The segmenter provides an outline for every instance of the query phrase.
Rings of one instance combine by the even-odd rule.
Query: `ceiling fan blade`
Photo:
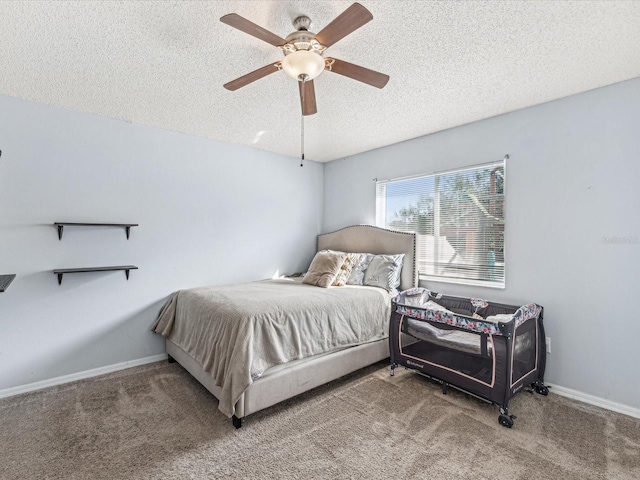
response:
[[[358,3],[354,3],[316,35],[316,40],[324,46],[329,47],[373,19],[371,12]]]
[[[306,116],[311,115],[317,113],[317,108],[316,101],[314,84],[313,79],[305,82],[298,82],[299,86],[301,102],[302,110],[302,114]]]
[[[286,40],[242,17],[234,13],[223,16],[220,21],[270,44],[277,47],[286,44]]]
[[[238,78],[228,83],[224,84],[224,88],[231,91],[234,91],[249,84],[266,76],[279,70],[279,62],[275,62],[277,63],[267,65]]]
[[[388,75],[372,70],[344,61],[333,58],[327,58],[327,61],[325,69],[370,85],[381,89],[386,85],[390,78]]]

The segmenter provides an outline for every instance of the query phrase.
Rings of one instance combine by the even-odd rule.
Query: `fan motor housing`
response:
[[[314,51],[320,54],[327,48],[315,39],[315,33],[303,30],[299,30],[288,35],[286,38],[287,43],[281,47],[285,55],[294,52],[292,51],[305,50]]]

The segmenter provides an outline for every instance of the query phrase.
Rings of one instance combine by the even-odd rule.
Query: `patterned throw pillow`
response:
[[[347,255],[334,282],[333,281],[333,286],[344,286],[347,282],[354,267],[360,260],[361,254],[351,253],[347,253]]]
[[[364,253],[359,255],[359,259],[353,268],[350,274],[346,283],[349,285],[363,285],[364,277],[364,273],[374,257],[373,254]]]
[[[317,252],[304,278],[302,283],[313,285],[326,288],[332,285],[347,255],[346,253],[329,251],[328,250]]]
[[[393,295],[397,294],[397,288],[400,284],[400,276],[404,257],[404,253],[397,255],[376,255],[372,260],[365,272],[364,281],[364,285],[380,287],[385,289]]]

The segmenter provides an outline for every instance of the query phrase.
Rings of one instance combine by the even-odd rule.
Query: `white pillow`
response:
[[[366,269],[364,277],[364,285],[380,287],[385,289],[393,295],[397,294],[397,289],[400,284],[400,277],[405,254],[399,254],[397,255],[376,255]]]
[[[366,253],[362,253],[352,269],[349,277],[346,283],[348,285],[363,285],[365,271],[371,262],[374,257],[373,254]]]

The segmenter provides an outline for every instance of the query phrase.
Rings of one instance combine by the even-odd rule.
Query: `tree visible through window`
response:
[[[432,175],[378,182],[376,208],[378,226],[417,233],[417,266],[420,276],[459,283],[486,284],[503,287],[505,278],[504,237],[505,220],[504,211],[505,167],[503,160],[497,163]]]

